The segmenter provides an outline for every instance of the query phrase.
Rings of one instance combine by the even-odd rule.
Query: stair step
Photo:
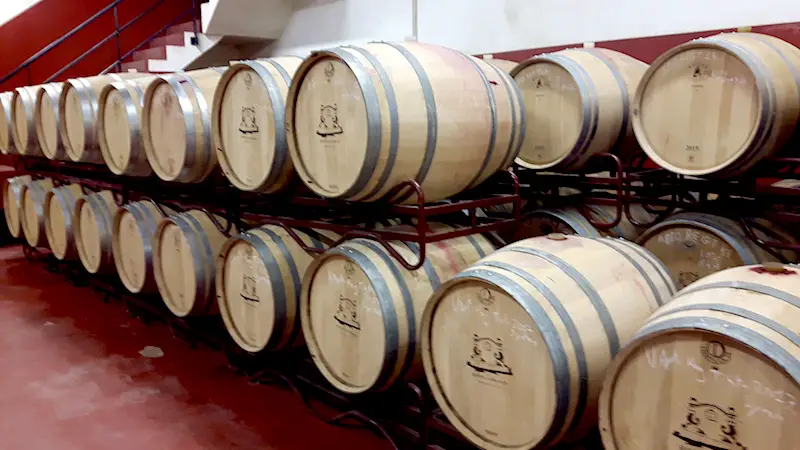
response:
[[[149,45],[150,48],[163,47],[167,45],[182,46],[185,44],[185,37],[183,32],[179,32],[181,33],[169,34],[156,38],[151,41]]]
[[[193,32],[194,30],[193,24],[191,21],[172,26],[167,29],[167,34],[179,33],[186,32]],[[197,25],[197,31],[199,34],[202,30],[202,25],[198,20]]]
[[[162,46],[160,47],[152,47],[147,49],[134,52],[133,56],[133,60],[138,61],[138,60],[161,59],[167,59],[167,53],[166,46]]]
[[[126,62],[122,64],[122,71],[128,71],[132,69],[137,71],[146,73],[149,72],[149,67],[148,60],[135,60],[137,61]]]

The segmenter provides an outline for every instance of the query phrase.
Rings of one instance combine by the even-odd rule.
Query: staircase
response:
[[[197,39],[195,39],[195,26],[191,21],[169,27],[164,36],[153,39],[149,44],[148,48],[134,52],[130,61],[122,63],[122,71],[134,71],[156,73],[167,73],[181,70],[211,46],[211,40],[199,33],[201,25],[200,21],[196,22]]]

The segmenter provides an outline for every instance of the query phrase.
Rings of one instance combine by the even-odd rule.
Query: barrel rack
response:
[[[232,188],[217,174],[206,183],[191,185],[161,182],[153,178],[114,177],[105,167],[29,158],[15,160],[15,168],[36,178],[50,177],[58,184],[78,182],[88,190],[112,190],[118,203],[147,199],[179,210],[195,208],[219,215],[243,229],[266,224],[281,226],[308,252],[320,251],[305,246],[291,228],[315,228],[333,231],[341,235],[340,241],[364,236],[378,241],[405,267],[412,270],[424,264],[426,244],[472,233],[492,233],[515,228],[534,207],[577,206],[599,230],[615,227],[624,216],[636,224],[630,213],[630,205],[639,203],[655,216],[654,223],[677,210],[702,211],[737,217],[750,235],[761,246],[771,250],[788,249],[800,252],[800,246],[778,241],[765,242],[755,237],[749,217],[764,217],[790,226],[800,222],[800,181],[797,188],[785,180],[800,179],[800,158],[780,158],[761,163],[749,178],[730,181],[697,179],[675,175],[649,166],[646,161],[622,162],[616,155],[596,154],[588,168],[580,174],[543,173],[520,168],[500,173],[479,188],[446,202],[425,205],[423,189],[412,180],[397,188],[414,190],[418,198],[417,205],[361,204],[332,201],[313,196],[298,183],[284,193],[271,195],[247,194]],[[281,385],[294,391],[312,415],[333,425],[369,427],[385,438],[392,448],[451,449],[472,448],[445,419],[424,383],[404,383],[384,393],[349,396],[338,392],[324,380],[303,348],[274,355],[251,355],[239,349],[216,318],[178,318],[172,315],[157,296],[130,295],[115,276],[89,276],[77,263],[57,261],[50,253],[22,245],[27,258],[47,264],[47,269],[65,274],[71,283],[89,287],[103,296],[105,302],[121,302],[130,315],[148,323],[161,323],[169,326],[174,336],[192,346],[205,345],[224,352],[230,367],[250,382]],[[420,247],[419,261],[407,261],[388,244],[389,239],[416,242]],[[615,220],[603,223],[590,218],[585,206],[595,204],[616,206]],[[430,232],[426,224],[434,220],[461,226],[446,232]],[[409,226],[400,231],[388,231],[374,225],[389,218]],[[592,435],[584,448],[596,448],[597,437]],[[215,222],[218,228],[229,236],[230,230]],[[330,407],[343,412],[331,414]]]

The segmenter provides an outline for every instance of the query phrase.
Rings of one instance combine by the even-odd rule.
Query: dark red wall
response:
[[[693,39],[710,36],[723,32],[737,31],[735,28],[701,32],[631,39],[595,42],[596,47],[605,48],[625,53],[649,64],[658,56],[673,47]],[[800,23],[788,23],[784,24],[753,27],[752,31],[775,36],[800,47]],[[538,54],[555,51],[577,46],[575,44],[561,46],[496,53],[492,56],[499,59],[504,59],[518,62]]]
[[[31,8],[0,27],[0,78],[5,76],[27,59],[111,3],[113,0],[43,0]],[[27,70],[21,72],[0,86],[0,91],[7,91],[19,86],[40,83],[99,42],[114,31],[114,13],[110,11],[32,64],[30,83]],[[121,33],[122,55],[167,24],[192,5],[191,0],[165,0],[161,5],[130,27]],[[97,74],[118,59],[116,39],[112,39],[61,76],[60,79]],[[158,0],[125,0],[118,6],[119,22],[123,25],[156,3]],[[190,22],[192,16],[188,15],[179,22]]]

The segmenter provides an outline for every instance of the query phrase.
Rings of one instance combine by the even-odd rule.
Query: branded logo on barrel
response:
[[[467,361],[466,364],[472,371],[473,376],[481,383],[495,386],[501,386],[507,384],[506,378],[513,375],[513,371],[505,361],[505,357],[503,349],[503,341],[499,338],[492,339],[488,337],[484,337],[474,334],[472,352]]]
[[[254,303],[258,303],[260,301],[257,294],[256,289],[256,280],[253,276],[244,275],[242,278],[242,287],[240,293],[241,298],[246,302]]]
[[[321,105],[320,110],[320,119],[316,133],[323,138],[338,135],[343,133],[343,129],[339,123],[338,110],[337,104],[330,105]]]
[[[248,135],[255,134],[259,132],[259,128],[256,122],[256,109],[253,105],[253,107],[242,107],[241,119],[239,129],[240,133],[244,135]]]
[[[679,441],[679,449],[686,450],[708,449],[713,450],[748,450],[745,446],[738,442],[737,433],[738,422],[736,412],[732,407],[725,409],[710,403],[703,403],[692,397],[688,401],[686,419],[681,425],[679,430],[673,432],[673,436]]]
[[[705,359],[714,364],[719,365],[727,364],[731,359],[732,355],[721,342],[714,340],[705,343],[701,348],[701,353]]]

